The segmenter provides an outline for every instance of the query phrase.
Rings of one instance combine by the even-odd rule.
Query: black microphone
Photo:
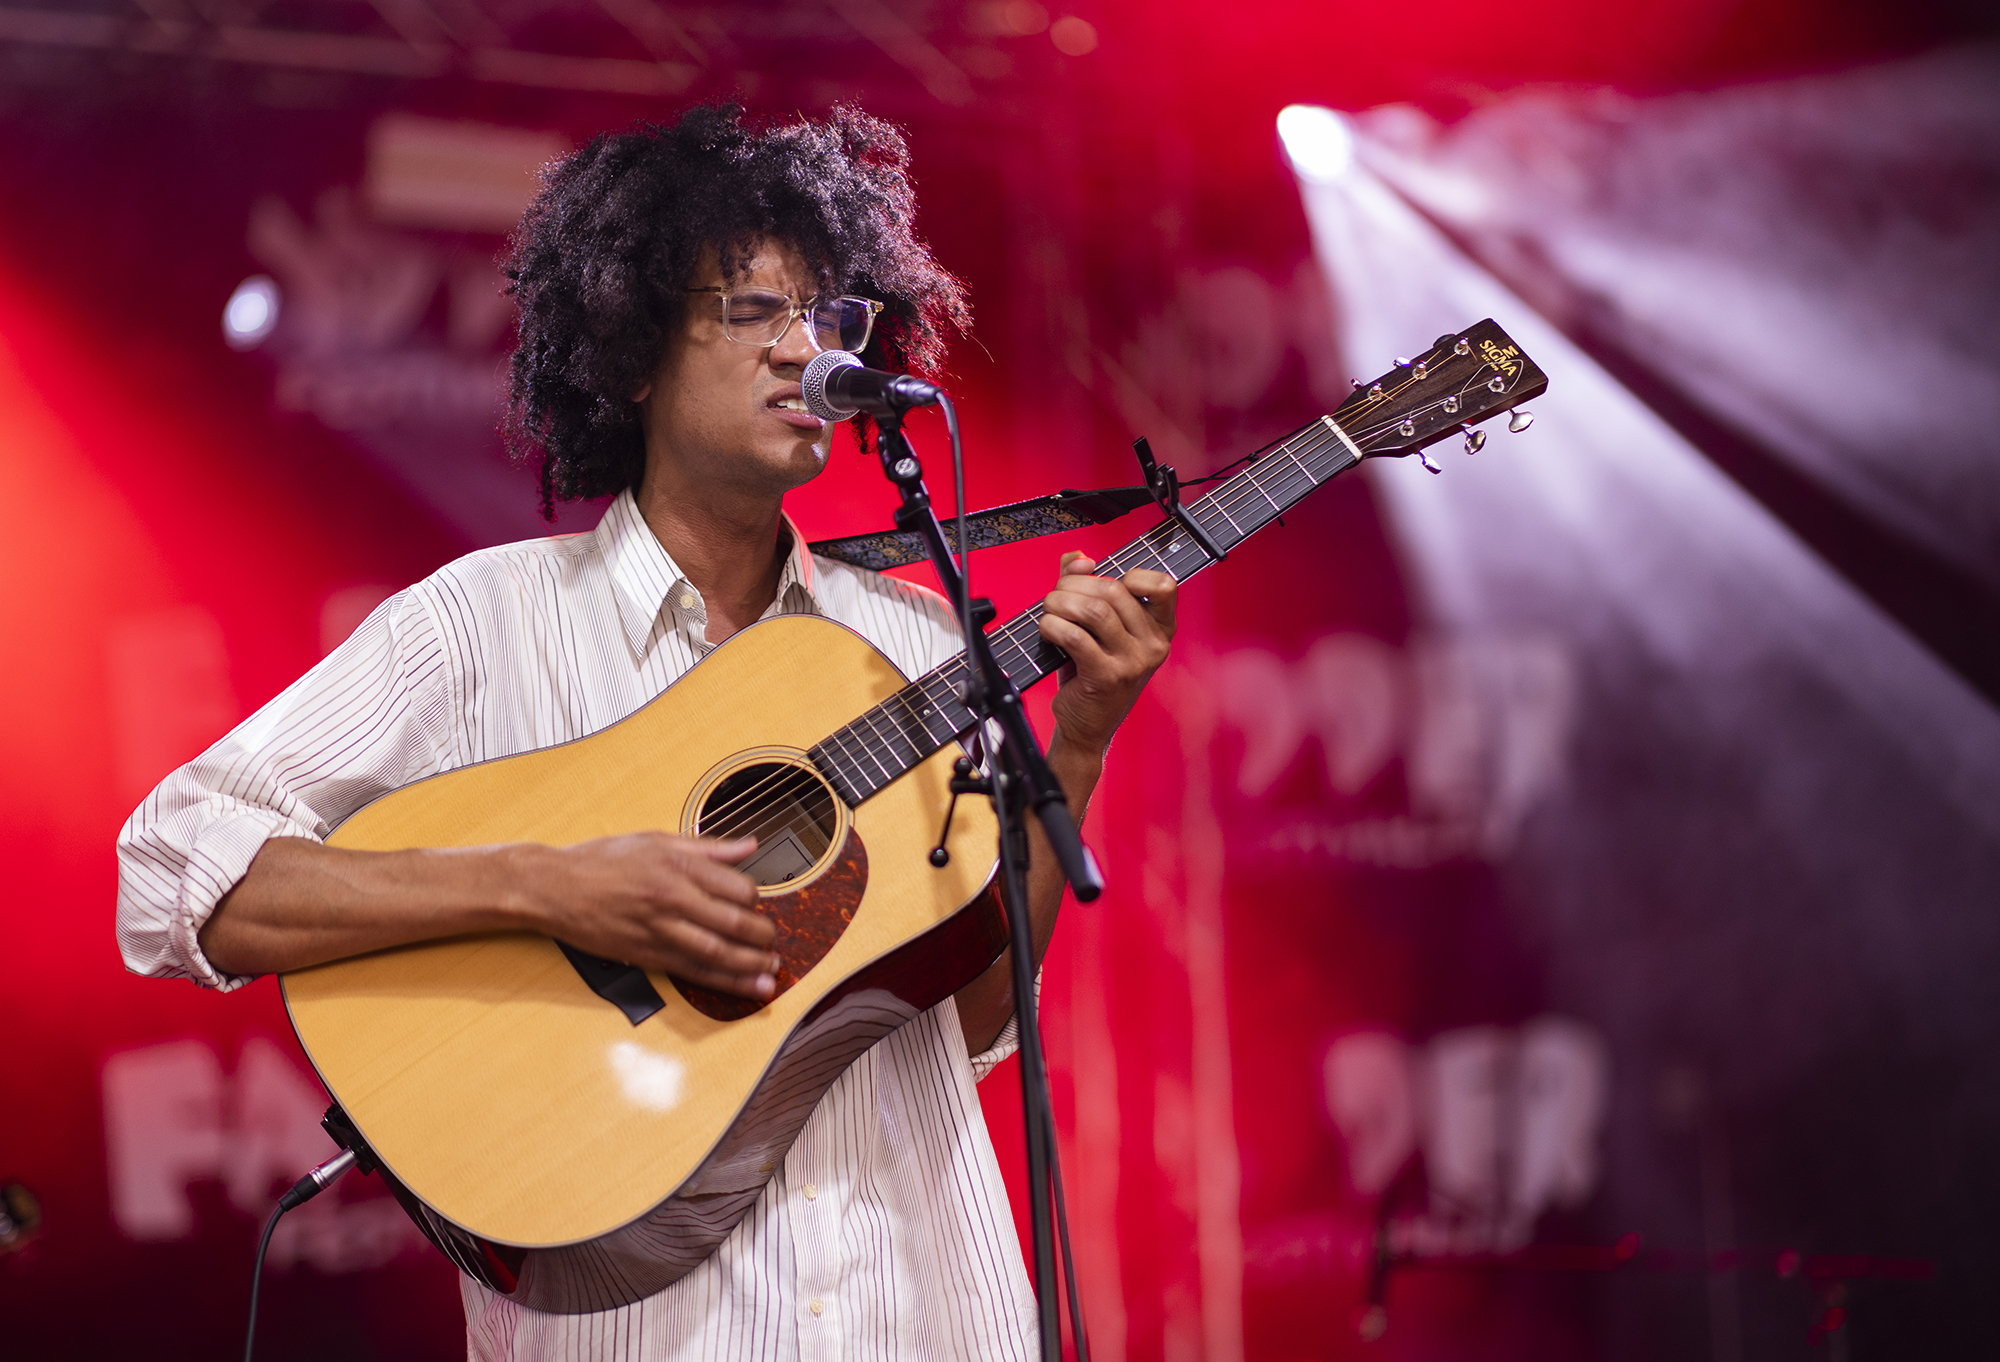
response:
[[[823,352],[807,363],[801,377],[802,397],[808,411],[826,421],[841,422],[863,411],[873,414],[896,414],[914,407],[932,405],[941,396],[938,387],[914,377],[864,367],[854,353],[832,350]]]

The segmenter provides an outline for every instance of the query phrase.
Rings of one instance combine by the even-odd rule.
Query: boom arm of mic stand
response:
[[[983,698],[986,715],[999,725],[1005,744],[1019,757],[1030,803],[1043,827],[1059,867],[1079,902],[1094,902],[1104,889],[1100,871],[1084,846],[1064,792],[1049,766],[1024,712],[1020,692],[994,656],[987,637],[967,620],[967,651]],[[922,479],[922,469],[902,434],[900,417],[877,417],[878,450],[885,474],[898,489],[903,501],[894,518],[900,529],[920,532],[948,598],[956,605],[963,597],[963,583]]]

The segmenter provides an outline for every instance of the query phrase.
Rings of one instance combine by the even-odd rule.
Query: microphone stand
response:
[[[953,782],[954,791],[989,795],[1000,828],[999,849],[1004,903],[1010,927],[1010,948],[1023,1094],[1032,1236],[1039,1310],[1041,1353],[1046,1362],[1057,1362],[1061,1355],[1050,1174],[1054,1161],[1054,1129],[1036,1011],[1035,966],[1028,897],[1029,846],[1026,819],[1030,810],[1039,818],[1063,874],[1080,902],[1092,902],[1102,893],[1102,878],[1082,842],[1064,795],[1026,718],[1019,689],[996,660],[983,628],[995,617],[990,600],[970,600],[924,483],[922,468],[903,433],[901,411],[876,414],[877,446],[883,470],[902,498],[893,518],[898,529],[920,534],[942,585],[960,613],[966,641],[969,681],[964,703],[977,718],[997,724],[1003,738],[987,779],[962,775]]]

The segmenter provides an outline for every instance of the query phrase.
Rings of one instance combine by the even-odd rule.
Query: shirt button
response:
[[[818,1193],[817,1184],[809,1183],[803,1187],[803,1194],[807,1200],[816,1200]]]
[[[683,609],[691,609],[695,604],[695,596],[690,592],[682,592],[678,598],[678,604]]]
[[[818,1316],[823,1313],[823,1301],[819,1298],[813,1298],[809,1303],[809,1309],[813,1315]]]

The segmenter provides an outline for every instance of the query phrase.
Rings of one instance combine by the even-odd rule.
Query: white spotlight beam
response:
[[[1354,158],[1353,135],[1346,121],[1335,111],[1319,106],[1293,104],[1286,107],[1277,116],[1277,131],[1289,161],[1299,178],[1311,184],[1329,184],[1339,181],[1351,169]]]

